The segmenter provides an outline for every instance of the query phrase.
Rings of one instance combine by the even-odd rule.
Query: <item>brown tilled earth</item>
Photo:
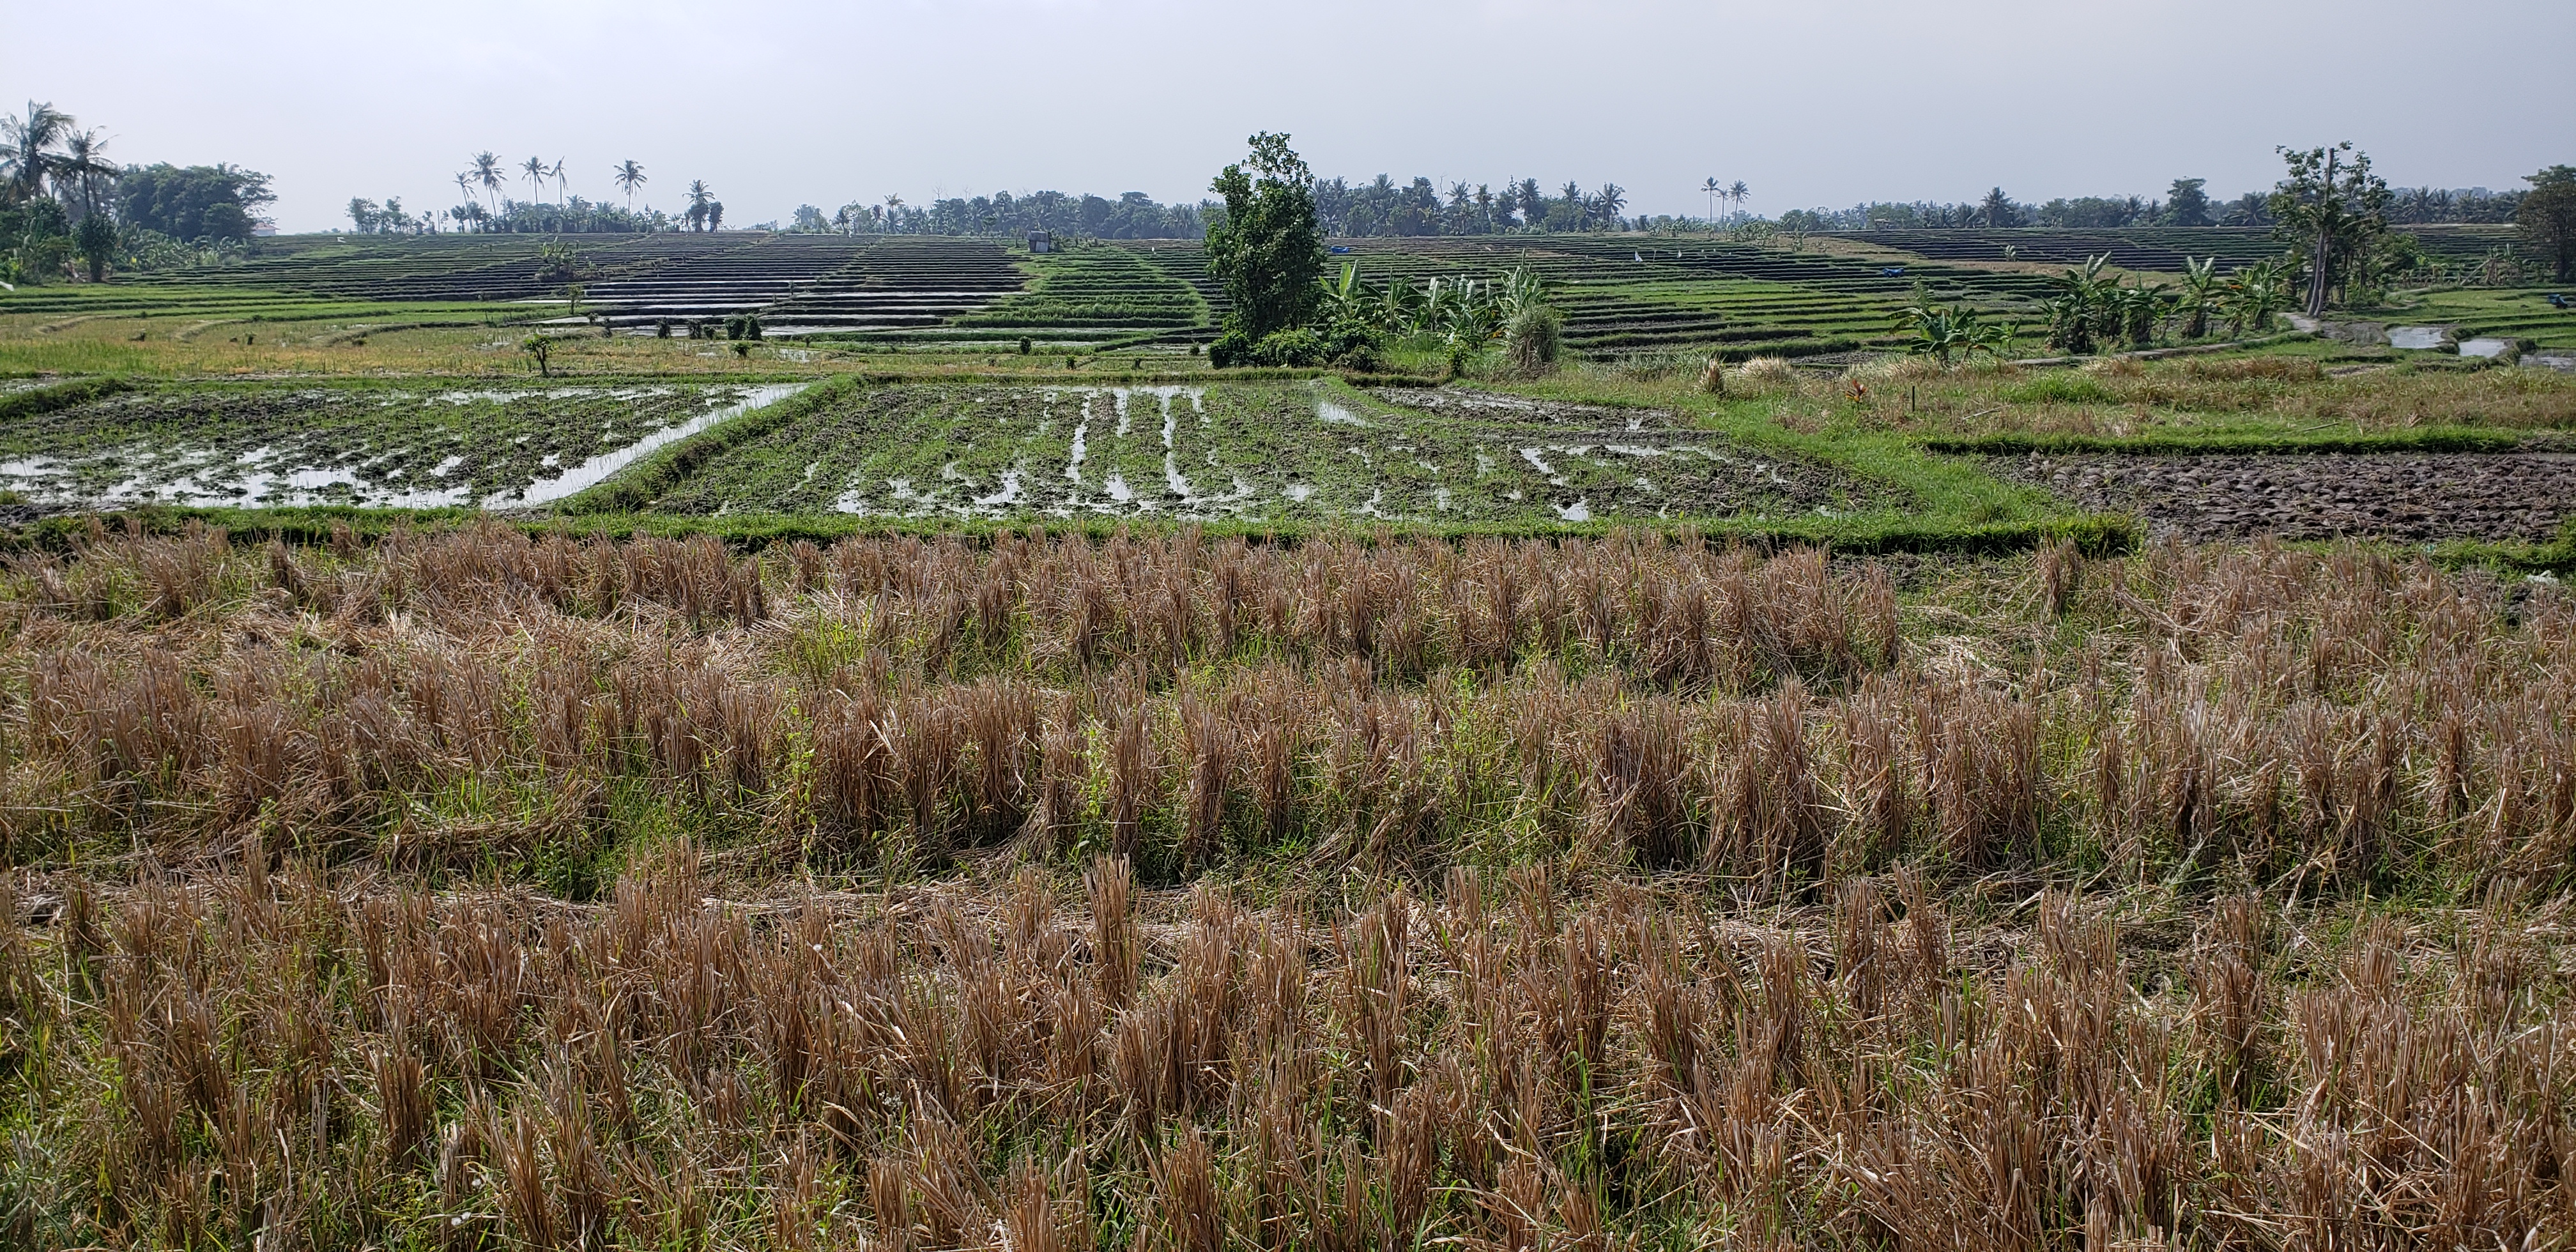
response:
[[[2047,455],[1997,459],[1993,467],[2003,475],[2050,490],[2087,510],[2133,512],[2159,537],[2238,538],[2264,534],[2299,540],[2349,536],[2417,540],[2462,539],[2548,541],[2576,510],[2576,452],[2528,452],[2508,454],[2218,454],[2155,456],[2107,454]]]

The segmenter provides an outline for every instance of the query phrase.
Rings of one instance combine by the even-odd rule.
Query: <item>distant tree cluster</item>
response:
[[[1570,181],[1551,194],[1530,178],[1502,185],[1452,183],[1444,194],[1426,177],[1399,184],[1384,174],[1358,185],[1341,178],[1312,181],[1310,188],[1320,228],[1329,237],[1362,237],[1495,234],[1533,230],[1568,231],[1644,228],[1649,219],[1624,217],[1627,191],[1613,183],[1588,192]],[[1220,201],[1162,204],[1141,192],[1127,192],[1116,198],[1042,191],[1016,196],[1006,191],[972,198],[942,198],[922,207],[891,195],[879,203],[849,203],[828,216],[811,204],[798,207],[791,230],[884,234],[1016,236],[1035,230],[1108,239],[1191,239],[1203,237],[1221,223],[1225,208]]]
[[[1450,183],[1444,194],[1425,176],[1401,185],[1382,173],[1369,182],[1353,185],[1338,177],[1317,182],[1314,187],[1318,215],[1326,234],[1338,237],[1477,235],[1538,231],[1620,230],[1636,224],[1624,215],[1628,191],[1612,182],[1589,192],[1571,180],[1549,193],[1533,178],[1505,181],[1498,190],[1489,184]]]
[[[2112,229],[2220,226],[2266,229],[2277,225],[2269,191],[2250,191],[2223,203],[2208,195],[2204,178],[2176,178],[2162,198],[2137,195],[2060,197],[2037,203],[2018,202],[1997,187],[1977,202],[1867,202],[1844,209],[1792,209],[1780,215],[1778,224],[1785,229],[1815,231],[2036,227],[2066,229]],[[2419,187],[2393,190],[2385,216],[2393,224],[2474,223],[2512,223],[2527,192]]]
[[[842,233],[1013,237],[1040,230],[1061,234],[1116,239],[1197,239],[1205,233],[1213,202],[1163,205],[1141,192],[1126,192],[1114,200],[1091,194],[1073,195],[1046,190],[1016,196],[1004,190],[988,196],[940,198],[925,206],[908,204],[897,194],[876,203],[849,202],[828,217],[811,205],[799,206],[792,229]]]
[[[369,198],[353,198],[346,209],[355,232],[365,234],[439,233],[442,229],[462,232],[567,234],[646,233],[683,229],[714,229],[720,222],[721,206],[715,203],[702,181],[691,184],[691,212],[681,218],[633,205],[634,192],[649,181],[641,164],[629,159],[612,168],[612,180],[625,195],[625,206],[590,200],[569,191],[569,162],[531,157],[513,167],[488,149],[471,157],[467,168],[450,176],[461,198],[455,206],[412,214],[402,209],[399,198],[388,197],[381,205]],[[533,193],[525,201],[509,197],[502,188],[524,179]],[[557,196],[552,202],[542,198],[550,182]]]
[[[107,140],[96,130],[79,130],[74,118],[48,104],[30,101],[22,114],[0,118],[0,282],[39,283],[67,277],[101,281],[110,270],[146,270],[215,262],[242,253],[263,222],[258,211],[275,201],[266,175],[229,165],[122,167],[106,156]]]
[[[181,167],[161,163],[123,170],[117,180],[116,210],[125,226],[158,232],[176,239],[218,238],[247,239],[262,223],[256,214],[275,200],[269,176],[228,164]]]
[[[1847,209],[1793,209],[1779,216],[1782,228],[1811,231],[1841,231],[2036,227],[2062,229],[2123,229],[2147,227],[2270,226],[2265,193],[2253,193],[2223,206],[2209,198],[2204,178],[2175,179],[2162,199],[2138,195],[2059,197],[2035,204],[2017,201],[1997,186],[1976,202],[1866,202]]]

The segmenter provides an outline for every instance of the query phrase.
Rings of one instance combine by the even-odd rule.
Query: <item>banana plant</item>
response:
[[[1331,320],[1367,320],[1367,311],[1375,295],[1359,275],[1356,263],[1345,262],[1336,276],[1318,278],[1327,312]]]
[[[1896,330],[1911,332],[1906,351],[1913,355],[1930,355],[1946,368],[1954,354],[1983,352],[1996,356],[2009,345],[2015,329],[2011,326],[1984,322],[1976,309],[1965,305],[1943,305],[1919,298],[1896,315]]]
[[[1377,298],[1377,321],[1389,334],[1410,334],[1416,329],[1423,298],[1402,275],[1390,277]]]
[[[1452,347],[1479,348],[1499,337],[1504,323],[1500,301],[1495,298],[1493,284],[1472,279],[1460,279],[1452,286],[1433,326]]]
[[[2250,331],[2258,333],[2268,329],[2275,313],[2287,304],[2290,279],[2286,264],[2277,259],[2268,259],[2239,269],[2229,276],[2223,291],[2223,303],[2234,336]]]
[[[2151,286],[2141,282],[2132,286],[2126,280],[2112,287],[2106,305],[2109,315],[2106,336],[2124,335],[2134,348],[2152,346],[2156,327],[2172,303],[2166,285],[2159,283]]]
[[[2184,278],[2176,300],[2183,320],[2182,333],[2186,339],[2196,340],[2206,336],[2211,315],[2218,304],[2222,288],[2215,268],[2218,258],[2213,256],[2196,260],[2186,256]]]
[[[2100,278],[2109,258],[2107,254],[2088,257],[2082,267],[2065,271],[2061,276],[2050,280],[2059,293],[2043,306],[2050,323],[2049,343],[2064,353],[2080,355],[2093,352],[2097,333],[2116,334],[2116,320],[2106,330],[2105,321],[2116,317],[2114,284]]]
[[[1547,303],[1543,282],[1524,267],[1516,267],[1501,279],[1498,298],[1504,322]]]

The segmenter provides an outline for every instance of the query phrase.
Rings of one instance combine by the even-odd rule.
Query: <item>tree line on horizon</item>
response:
[[[2036,203],[2015,200],[1998,186],[1976,202],[1874,201],[1839,210],[1823,208],[1795,209],[1781,213],[1778,224],[1785,229],[1823,232],[1898,229],[1997,229],[2023,227],[2067,229],[2121,229],[2155,227],[2229,227],[2267,229],[2278,224],[2272,205],[2273,191],[2250,191],[2224,202],[2208,195],[2204,178],[2177,178],[2161,198],[2139,195],[2059,197]],[[2513,224],[2529,190],[2447,189],[2424,187],[2391,189],[2383,215],[2393,224]]]
[[[243,254],[268,222],[259,214],[276,199],[268,175],[229,164],[178,166],[166,162],[124,167],[107,156],[108,140],[98,129],[80,129],[75,118],[46,103],[29,101],[23,114],[0,116],[0,282],[30,284],[81,276],[98,282],[108,270],[156,270],[210,263]]]

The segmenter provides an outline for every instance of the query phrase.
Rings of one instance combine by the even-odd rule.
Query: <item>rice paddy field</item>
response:
[[[1919,280],[2009,315],[2070,250],[2143,271],[2245,242],[2219,232],[1824,238],[1797,249],[1639,235],[1352,241],[1370,278],[1540,272],[1567,318],[1568,361],[1543,378],[1394,351],[1382,374],[1210,369],[1197,351],[1224,308],[1195,245],[1093,245],[1036,257],[988,241],[721,234],[591,242],[582,302],[534,277],[534,239],[295,240],[226,271],[0,294],[0,1245],[31,1248],[1006,1249],[2563,1249],[2576,1223],[2576,674],[2576,377],[2540,363],[2569,338],[2538,290],[2439,289],[2375,317],[2483,327],[2533,341],[2518,364],[2291,335],[2071,364],[1888,356],[1886,312]],[[691,339],[687,326],[749,313],[762,340]]]
[[[0,485],[30,505],[58,508],[99,508],[151,503],[279,506],[330,504],[408,507],[544,503],[590,486],[654,447],[794,393],[801,384],[738,387],[697,385],[565,386],[512,389],[433,382],[327,385],[263,382],[130,389],[47,413],[38,421],[16,423],[0,441]]]
[[[1164,518],[1314,525],[1319,522],[1507,523],[1849,513],[1894,502],[1895,492],[1819,463],[1676,424],[1667,414],[1473,393],[1389,389],[1367,392],[1316,383],[1075,387],[904,385],[868,388],[725,451],[646,506],[657,513],[836,513],[903,518]]]

